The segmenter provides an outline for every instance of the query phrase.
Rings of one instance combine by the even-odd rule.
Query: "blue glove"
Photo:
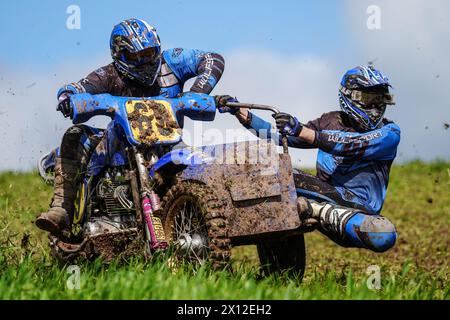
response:
[[[215,98],[216,106],[220,113],[229,113],[233,115],[237,113],[239,109],[237,108],[228,107],[226,104],[229,102],[238,102],[238,100],[228,95],[218,95],[220,96],[215,96]]]
[[[297,137],[299,136],[303,128],[303,126],[296,117],[291,116],[290,114],[284,113],[279,113],[272,116],[275,118],[277,128],[282,135],[285,135]]]
[[[59,101],[56,110],[61,112],[66,118],[69,117],[73,118],[73,112],[72,107],[70,102],[70,98],[71,94],[67,92],[66,92],[62,94],[61,94],[58,100]]]

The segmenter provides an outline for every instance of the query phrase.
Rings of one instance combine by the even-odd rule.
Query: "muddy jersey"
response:
[[[98,69],[76,83],[71,83],[61,88],[58,92],[58,97],[65,92],[98,94],[106,93],[116,96],[143,97],[158,96],[160,95],[168,98],[172,98],[183,92],[183,88],[186,81],[192,78],[196,77],[195,81],[189,91],[193,92],[209,94],[220,79],[224,70],[224,60],[222,56],[216,53],[190,49],[176,48],[164,51],[160,73],[153,86],[144,86],[137,82],[131,80],[124,76],[118,71],[113,63]]]
[[[377,214],[381,211],[385,198],[388,185],[390,169],[397,152],[397,148],[400,141],[400,127],[393,122],[384,119],[382,127],[376,130],[362,133],[358,132],[351,126],[345,113],[338,111],[324,114],[318,119],[308,122],[305,126],[316,131],[315,144],[309,144],[296,137],[288,137],[289,146],[296,148],[319,148],[316,165],[317,175],[321,180],[333,186],[345,201],[357,203],[365,207],[369,213]],[[250,124],[245,126],[249,129],[253,129],[258,136],[270,137],[280,140],[279,136],[271,133],[271,124],[252,114]]]

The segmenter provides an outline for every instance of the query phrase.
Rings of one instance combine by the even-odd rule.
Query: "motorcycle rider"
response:
[[[380,214],[385,198],[388,185],[390,168],[396,156],[397,148],[400,141],[400,127],[384,117],[386,106],[395,104],[389,90],[389,80],[379,71],[370,65],[357,67],[346,72],[341,81],[339,92],[339,101],[341,110],[324,114],[319,118],[303,125],[296,117],[286,113],[280,113],[274,116],[277,128],[282,134],[287,136],[289,146],[296,148],[318,148],[317,177],[301,172],[294,176],[297,188],[299,213],[302,220],[312,219],[318,225],[320,231],[341,246],[364,248],[377,252],[383,252],[394,246],[397,236],[395,226]],[[265,135],[270,137],[271,124],[245,109],[234,109],[226,106],[226,102],[234,100],[228,96],[218,97],[219,111],[233,113],[247,129],[251,129],[259,136]],[[280,140],[280,135],[272,135],[276,140]]]
[[[70,102],[70,95],[81,93],[100,94],[106,93],[116,96],[142,97],[161,96],[172,98],[182,93],[184,84],[188,79],[196,77],[195,81],[190,90],[192,92],[209,94],[220,79],[224,70],[224,58],[216,53],[197,50],[178,48],[162,51],[159,37],[154,27],[139,19],[127,19],[114,26],[110,39],[110,48],[113,62],[98,69],[76,83],[71,83],[61,88],[57,93],[58,101],[57,110],[62,112],[65,117],[72,117],[72,112]],[[73,211],[78,179],[92,152],[102,140],[103,130],[84,125],[76,125],[69,128],[63,136],[59,155],[56,159],[54,189],[54,196],[49,210],[38,217],[35,223],[38,227],[55,235],[59,235],[70,226],[69,216]]]

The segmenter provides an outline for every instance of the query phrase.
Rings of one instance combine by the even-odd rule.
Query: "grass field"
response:
[[[99,262],[80,265],[80,290],[69,290],[66,283],[70,276],[67,269],[57,265],[48,252],[46,235],[34,226],[33,221],[38,213],[46,210],[51,196],[51,188],[45,185],[36,174],[0,173],[0,299],[450,299],[449,273],[450,177],[450,163],[438,162],[431,164],[413,162],[406,165],[393,166],[388,194],[383,213],[396,224],[399,235],[395,248],[382,255],[358,249],[345,249],[339,247],[317,232],[306,235],[307,247],[307,266],[305,278],[301,284],[296,278],[281,277],[259,278],[256,249],[250,246],[233,249],[233,259],[234,273],[212,271],[206,266],[194,274],[187,265],[175,274],[168,270],[162,258],[148,264],[137,258],[124,265],[113,264],[106,266]],[[366,284],[368,278],[367,267],[377,265],[381,271],[381,289],[371,291]]]

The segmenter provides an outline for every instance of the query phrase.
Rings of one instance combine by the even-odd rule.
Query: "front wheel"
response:
[[[263,271],[266,275],[278,273],[287,273],[290,275],[298,277],[302,279],[304,274],[306,262],[306,254],[304,237],[303,233],[298,235],[293,236],[283,239],[275,239],[266,242],[262,242],[257,245],[257,248],[261,266]]]
[[[164,214],[163,219],[164,229],[166,233],[166,237],[171,245],[173,245],[175,257],[178,261],[184,260],[200,265],[209,260],[214,268],[219,269],[227,267],[229,262],[231,245],[226,226],[226,222],[224,214],[224,206],[215,194],[214,190],[200,183],[187,181],[179,181],[173,186],[172,186],[163,199],[162,205]]]

